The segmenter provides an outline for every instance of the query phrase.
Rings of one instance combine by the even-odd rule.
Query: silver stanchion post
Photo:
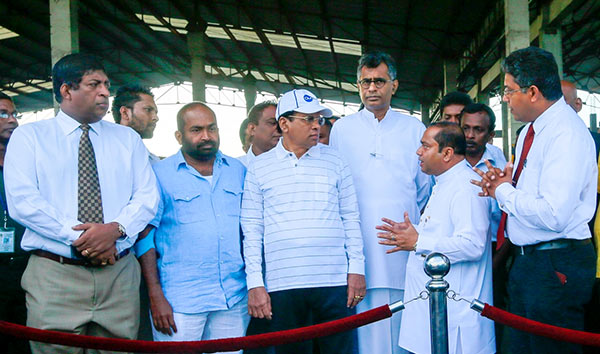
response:
[[[440,253],[433,253],[427,256],[424,266],[426,274],[432,278],[425,286],[429,293],[430,317],[431,347],[431,354],[446,354],[449,352],[448,337],[447,305],[446,293],[449,287],[448,282],[443,279],[450,269],[450,261],[446,256]]]

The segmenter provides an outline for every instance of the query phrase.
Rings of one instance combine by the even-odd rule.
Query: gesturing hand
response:
[[[385,231],[377,233],[377,237],[381,239],[378,243],[383,245],[394,246],[394,248],[387,250],[386,253],[392,253],[403,250],[413,250],[418,240],[418,234],[410,220],[407,212],[404,212],[404,222],[396,222],[390,219],[382,218],[382,221],[386,224],[376,226],[377,230]]]

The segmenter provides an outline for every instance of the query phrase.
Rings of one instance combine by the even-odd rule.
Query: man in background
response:
[[[25,230],[23,226],[12,219],[8,211],[4,182],[4,159],[8,142],[14,130],[18,125],[19,114],[11,97],[0,91],[0,199],[2,210],[0,248],[0,283],[3,287],[0,291],[0,320],[25,325],[27,312],[25,302],[25,294],[20,284],[21,278],[27,264],[29,256],[20,246],[21,239]],[[6,354],[29,353],[29,345],[27,341],[10,336],[0,335],[0,342],[4,344]]]
[[[251,144],[248,149],[247,154],[237,158],[247,167],[252,160],[257,156],[273,148],[280,139],[281,135],[277,128],[277,122],[275,117],[276,103],[271,101],[266,101],[255,105],[250,109],[247,120],[248,121],[247,128]]]
[[[444,122],[444,121],[453,123],[460,124],[460,117],[462,109],[473,102],[469,95],[465,93],[456,91],[446,94],[441,100],[439,108],[441,117],[440,116],[440,121]]]
[[[118,89],[113,101],[112,110],[113,117],[116,123],[130,127],[139,134],[142,139],[148,139],[152,138],[158,119],[158,110],[154,100],[154,96],[149,89],[138,85],[125,85]],[[157,156],[148,152],[151,164],[161,159]]]

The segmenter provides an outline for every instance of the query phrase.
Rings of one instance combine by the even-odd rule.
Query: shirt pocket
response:
[[[316,201],[326,202],[329,201],[330,184],[328,176],[314,176],[312,184],[312,190],[314,194],[313,199]]]
[[[179,223],[192,223],[197,222],[203,219],[202,210],[202,194],[198,191],[179,191],[173,193],[175,214]]]
[[[241,186],[227,185],[223,186],[224,194],[224,206],[227,215],[232,216],[239,217],[240,215],[241,204],[242,190]]]

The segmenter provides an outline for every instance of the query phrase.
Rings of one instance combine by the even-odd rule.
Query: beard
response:
[[[219,143],[214,141],[208,141],[194,146],[190,145],[185,147],[186,153],[193,158],[200,161],[208,161],[215,158],[219,147]]]

